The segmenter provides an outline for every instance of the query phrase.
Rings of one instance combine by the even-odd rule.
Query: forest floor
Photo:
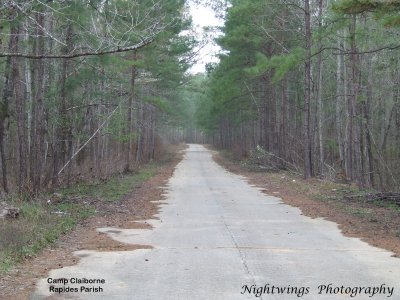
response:
[[[126,251],[147,248],[148,246],[124,244],[111,239],[105,234],[97,232],[95,228],[102,227],[141,228],[152,227],[146,223],[138,223],[134,221],[152,219],[158,211],[158,203],[153,201],[162,200],[164,189],[162,188],[173,173],[176,166],[182,158],[182,152],[184,145],[170,148],[168,157],[158,164],[152,176],[136,185],[128,194],[115,201],[105,201],[94,198],[90,202],[96,206],[96,214],[80,222],[75,229],[63,235],[52,245],[41,251],[37,256],[33,257],[4,274],[0,276],[0,299],[9,300],[29,299],[35,288],[36,281],[40,278],[46,277],[50,270],[77,264],[79,259],[72,253],[78,250],[115,251]]]
[[[344,196],[349,193],[355,192],[356,188],[349,185],[341,184],[315,179],[305,180],[299,176],[294,175],[288,172],[258,172],[250,169],[238,161],[233,159],[229,153],[214,151],[213,157],[215,161],[227,169],[232,172],[246,177],[249,183],[263,189],[263,193],[281,198],[285,203],[300,209],[303,215],[313,218],[322,218],[339,224],[339,228],[345,236],[359,238],[371,245],[391,251],[395,257],[400,257],[400,207],[394,204],[379,202],[367,202],[362,200],[354,201],[345,200]]]

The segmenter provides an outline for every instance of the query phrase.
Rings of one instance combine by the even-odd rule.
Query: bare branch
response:
[[[67,45],[55,37],[49,32],[48,33],[47,29],[40,25],[33,17],[28,14],[14,1],[13,2],[15,7],[17,7],[19,11],[25,15],[28,18],[38,27],[46,33],[48,37],[49,37],[60,44],[64,46],[66,46]]]
[[[75,152],[65,164],[58,172],[57,175],[60,175],[63,171],[65,169],[81,150],[85,148],[88,144],[97,134],[105,125],[114,113],[115,113],[119,106],[119,103],[115,108],[106,118],[103,122],[92,135],[79,149]]]
[[[144,47],[148,45],[154,41],[153,37],[144,40],[137,44],[131,46],[114,49],[110,50],[90,52],[92,51],[77,53],[73,53],[62,55],[63,54],[53,55],[47,54],[39,55],[19,53],[0,53],[0,57],[19,57],[31,59],[68,59],[80,57],[91,56],[98,56],[116,53],[126,52],[139,49]]]
[[[355,51],[357,52],[346,51],[342,49],[335,47],[324,47],[313,53],[310,57],[311,58],[318,55],[323,52],[327,50],[332,50],[339,51],[332,54],[337,55],[350,55],[354,54],[358,55],[363,54],[369,54],[379,52],[385,50],[395,50],[400,48],[400,45],[393,46],[389,45],[387,46],[386,46],[374,49],[363,51]]]

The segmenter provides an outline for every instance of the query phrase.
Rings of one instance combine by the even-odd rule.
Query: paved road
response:
[[[178,166],[168,185],[168,195],[162,206],[158,221],[153,222],[154,230],[144,230],[105,228],[98,229],[107,233],[115,239],[127,243],[151,245],[155,248],[124,252],[107,252],[81,251],[76,254],[82,257],[78,265],[52,271],[49,276],[54,279],[66,277],[105,279],[105,283],[85,286],[102,287],[104,292],[72,292],[55,298],[65,299],[69,297],[83,299],[159,299],[174,300],[199,299],[204,300],[239,299],[400,299],[400,259],[390,257],[391,253],[372,247],[357,239],[344,237],[335,223],[303,216],[299,210],[284,204],[277,198],[263,194],[260,190],[250,185],[241,177],[228,172],[213,162],[210,152],[200,145],[190,145],[184,159]],[[34,300],[51,294],[46,279],[41,279]],[[329,285],[331,293],[319,293],[318,285]],[[59,286],[80,288],[80,284],[69,284]],[[256,297],[255,288],[262,289],[260,297]],[[283,294],[278,294],[277,287],[286,289]],[[352,291],[359,294],[353,297],[345,293]]]

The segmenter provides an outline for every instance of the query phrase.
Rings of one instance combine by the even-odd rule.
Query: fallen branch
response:
[[[348,195],[344,196],[345,199],[350,200],[362,200],[366,202],[381,201],[386,201],[394,203],[398,205],[400,205],[400,193],[388,192],[374,192],[376,193],[356,194]]]
[[[80,148],[76,151],[66,163],[59,171],[57,174],[57,176],[61,174],[62,172],[70,163],[82,149],[86,147],[86,146],[97,134],[105,125],[107,122],[115,112],[118,109],[119,105],[107,116],[107,117],[103,122],[92,135]]]

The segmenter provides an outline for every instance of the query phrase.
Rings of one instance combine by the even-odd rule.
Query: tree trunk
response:
[[[323,82],[322,84],[323,74],[323,70],[322,72],[323,67],[322,52],[318,56],[318,84],[317,105],[318,127],[319,153],[319,157],[320,173],[323,177],[324,173],[324,150],[323,129],[323,111],[322,94]],[[322,28],[323,4],[323,0],[319,0],[318,27],[320,31]],[[319,48],[322,48],[321,40],[319,40]]]
[[[353,180],[353,124],[352,99],[352,95],[348,95],[348,83],[347,64],[344,60],[344,70],[343,74],[344,78],[344,92],[346,104],[346,125],[345,148],[345,158],[346,178],[349,183]]]
[[[24,89],[22,81],[19,59],[14,57],[11,59],[12,71],[12,76],[13,88],[15,100],[16,115],[17,131],[17,142],[18,168],[18,188],[20,193],[22,193],[26,187],[26,179],[27,175],[26,162],[26,139],[25,116],[25,108]],[[10,38],[11,42],[11,51],[17,53],[18,53],[19,49],[19,39],[21,31],[20,24],[16,25],[11,25],[11,34]]]
[[[52,181],[53,185],[57,183],[58,179],[59,166],[65,162],[67,152],[68,140],[70,138],[69,131],[70,124],[69,124],[66,100],[67,94],[66,84],[69,61],[68,59],[63,59],[62,64],[62,68],[60,80],[60,94],[59,96],[60,102],[58,114],[60,123],[57,126],[56,134],[54,144],[53,171],[53,177]],[[70,22],[67,26],[66,41],[66,47],[64,47],[64,53],[66,54],[70,52],[72,48],[72,40],[73,30],[72,25]]]
[[[132,116],[132,107],[134,102],[135,94],[135,89],[136,71],[136,67],[134,64],[131,68],[130,95],[128,99],[127,120],[127,137],[128,137],[125,162],[125,166],[124,171],[126,172],[130,172],[131,166],[130,167],[131,160],[131,156],[132,134],[133,127]],[[137,54],[135,50],[133,53],[132,60],[134,63],[136,60]]]
[[[304,177],[307,179],[312,176],[312,153],[311,146],[310,123],[310,111],[311,89],[311,18],[310,11],[309,0],[304,0],[305,22],[305,39],[306,57],[305,61],[304,88],[304,121],[303,125],[304,137]]]
[[[9,117],[9,100],[12,96],[12,88],[13,84],[10,77],[11,73],[11,58],[9,57],[6,61],[5,69],[4,74],[5,77],[3,89],[3,95],[2,100],[0,103],[0,153],[2,169],[2,182],[5,193],[9,193],[8,183],[7,164],[5,156],[4,142],[5,130],[6,122]],[[12,47],[12,39],[10,39],[9,44],[10,51]]]
[[[142,140],[143,120],[142,116],[143,114],[143,105],[145,105],[141,102],[138,102],[138,110],[137,125],[138,123],[137,130],[137,142],[136,155],[135,159],[137,163],[140,163],[142,158],[142,144],[143,138]]]
[[[288,142],[288,132],[287,134],[288,128],[287,122],[288,104],[287,106],[288,98],[288,91],[287,87],[288,81],[286,75],[282,83],[281,97],[282,97],[281,118],[281,153],[282,158],[286,161],[288,158],[288,148],[287,150]]]
[[[33,61],[34,65],[34,77],[35,83],[34,92],[34,98],[32,96],[31,129],[30,174],[33,195],[35,194],[40,190],[41,184],[41,179],[43,171],[44,136],[46,131],[44,119],[44,109],[43,100],[45,92],[46,82],[46,73],[44,60],[39,60]],[[38,56],[44,53],[45,42],[43,37],[45,34],[42,28],[46,27],[45,26],[44,13],[36,13],[36,20],[40,27],[38,27],[37,32],[38,37],[35,44],[35,51]]]
[[[342,128],[342,121],[343,103],[347,103],[342,99],[346,99],[346,96],[341,94],[345,93],[344,88],[346,83],[343,79],[343,75],[346,70],[344,68],[344,63],[343,65],[344,59],[343,54],[339,54],[337,57],[337,71],[336,80],[337,84],[336,93],[335,118],[336,128],[336,136],[338,143],[339,152],[340,166],[342,169],[345,158]],[[338,38],[338,45],[339,49],[343,49],[343,45],[340,41],[340,38]]]
[[[350,98],[351,114],[351,137],[350,142],[352,151],[350,154],[354,158],[353,163],[352,177],[355,179],[359,187],[362,187],[363,183],[363,178],[361,168],[361,162],[360,133],[359,122],[357,122],[358,110],[359,104],[358,106],[357,101],[359,90],[359,77],[360,73],[359,62],[359,55],[355,53],[357,52],[356,39],[356,23],[357,19],[356,15],[352,15],[352,21],[350,27],[351,48],[351,52],[352,86],[352,93]]]

